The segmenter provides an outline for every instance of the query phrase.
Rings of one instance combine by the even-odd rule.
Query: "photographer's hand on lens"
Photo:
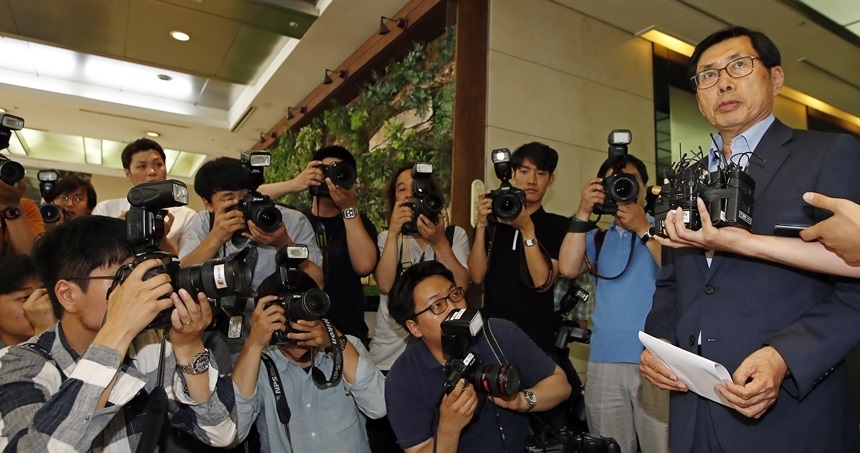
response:
[[[315,160],[308,163],[305,169],[297,176],[292,180],[296,183],[295,192],[307,190],[311,186],[317,186],[325,183],[323,176],[322,170],[317,167],[322,164],[322,161]]]
[[[283,307],[279,304],[272,304],[267,307],[267,303],[277,300],[277,296],[266,296],[259,299],[255,308],[253,315],[250,333],[247,342],[252,344],[260,349],[262,349],[269,345],[273,333],[277,330],[284,331],[287,322]]]
[[[26,188],[26,182],[24,178],[14,185],[9,185],[4,182],[0,182],[0,208],[3,208],[11,206],[20,206],[20,201]]]
[[[447,239],[445,235],[445,227],[444,222],[441,221],[441,214],[437,217],[440,217],[438,223],[435,223],[422,214],[419,217],[416,223],[420,236],[432,246],[435,248],[447,242]]]
[[[320,320],[307,320],[299,319],[290,324],[292,331],[286,335],[290,340],[296,340],[298,346],[312,348],[324,349],[331,346],[331,341],[327,333],[323,324]],[[340,332],[336,332],[336,336],[341,336]]]
[[[591,178],[582,189],[580,203],[576,213],[576,217],[582,220],[588,220],[594,209],[594,205],[604,203],[605,199],[605,193],[603,185],[603,178]]]
[[[112,347],[124,353],[130,341],[155,319],[160,312],[173,306],[173,302],[168,296],[173,292],[170,276],[165,273],[156,274],[146,280],[142,280],[148,271],[162,265],[161,260],[151,259],[143,262],[136,266],[123,283],[119,285],[111,292],[107,304],[107,312],[105,322],[97,337],[104,335],[111,340],[111,344],[97,342],[106,346]]]
[[[645,378],[653,384],[658,387],[665,390],[673,390],[683,392],[687,392],[687,387],[685,383],[679,380],[676,375],[672,372],[660,361],[652,355],[648,349],[645,349],[640,357],[640,371]],[[662,340],[668,342],[666,339],[660,339]]]
[[[398,235],[401,233],[403,224],[413,221],[414,213],[411,205],[415,200],[409,199],[410,200],[396,201],[389,224],[389,234],[395,233]]]
[[[34,329],[35,335],[42,333],[54,325],[58,321],[54,315],[50,299],[46,288],[36,288],[23,305],[24,316]]]
[[[478,215],[476,223],[476,228],[486,228],[488,224],[488,217],[492,212],[492,199],[485,196],[491,192],[488,190],[483,192],[482,193],[479,202],[477,211]]]
[[[745,359],[733,374],[732,378],[734,382],[724,381],[724,385],[717,385],[716,389],[730,402],[733,408],[746,417],[758,419],[776,402],[782,382],[787,374],[787,365],[778,351],[769,345],[754,352]]]
[[[239,203],[239,200],[227,200],[215,214],[213,225],[211,233],[217,238],[220,243],[226,243],[232,237],[235,232],[243,230],[246,224],[244,215],[241,211],[233,208]]]
[[[210,305],[204,293],[199,293],[194,297],[184,289],[180,289],[179,293],[171,293],[170,296],[174,309],[171,314],[171,324],[170,339],[175,349],[193,344],[200,340],[200,334],[212,323],[212,315]]]
[[[860,213],[860,205],[849,200],[832,198],[812,192],[808,192],[803,195],[804,200],[811,205],[833,212],[833,216],[810,227],[800,232],[800,237],[805,241],[811,241],[818,240],[829,250],[833,251],[848,264],[852,266],[860,266]]]
[[[278,250],[293,242],[289,235],[287,234],[286,229],[283,225],[271,232],[266,232],[255,225],[251,220],[247,221],[248,231],[241,234],[242,235],[258,244],[270,246],[274,247]]]
[[[333,183],[330,178],[326,178],[324,183],[328,186],[330,196],[333,202],[339,209],[343,210],[349,208],[357,208],[357,191],[355,186],[349,189],[346,189],[338,186]]]
[[[524,207],[515,219],[511,220],[507,220],[499,219],[499,222],[510,226],[520,231],[522,240],[528,237],[534,237],[534,225],[531,219],[530,214],[526,208]]]
[[[499,407],[505,408],[513,411],[524,412],[530,409],[523,392],[518,392],[513,395],[508,397],[501,395],[496,396],[491,394],[489,398],[492,403]]]
[[[477,395],[473,385],[466,383],[464,379],[460,379],[454,389],[448,394],[443,397],[440,407],[439,435],[458,435],[462,430],[471,420],[477,407],[478,401]]]

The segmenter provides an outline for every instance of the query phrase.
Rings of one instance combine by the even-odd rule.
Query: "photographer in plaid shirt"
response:
[[[50,296],[54,312],[60,321],[47,331],[21,344],[0,350],[0,447],[5,451],[79,451],[130,452],[136,449],[145,425],[147,396],[155,388],[160,345],[153,331],[141,332],[161,311],[172,307],[170,337],[165,350],[164,385],[168,400],[167,412],[171,424],[212,446],[226,446],[234,443],[236,436],[236,416],[233,391],[229,376],[220,375],[214,360],[206,367],[210,352],[204,348],[200,333],[210,324],[212,315],[204,294],[193,296],[184,291],[174,294],[167,274],[158,274],[144,281],[145,272],[160,265],[159,260],[148,260],[137,266],[127,279],[107,296],[118,267],[132,259],[131,250],[126,246],[126,221],[102,216],[87,216],[59,226],[45,235],[34,248],[32,256]]]

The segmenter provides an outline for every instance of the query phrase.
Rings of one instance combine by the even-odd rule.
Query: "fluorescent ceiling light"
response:
[[[147,130],[146,135],[150,137],[156,138],[160,137],[160,133],[153,131],[148,131]]]
[[[692,55],[695,47],[688,43],[665,33],[652,26],[636,34],[637,36],[667,48],[688,57]]]

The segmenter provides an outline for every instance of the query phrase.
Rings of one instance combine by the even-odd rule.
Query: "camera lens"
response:
[[[249,208],[248,218],[259,228],[266,232],[272,232],[278,229],[282,224],[282,217],[281,213],[272,203],[269,199],[267,204],[265,201],[255,201]]]
[[[190,294],[195,295],[199,292],[205,293],[208,298],[218,298],[236,294],[242,294],[247,293],[252,277],[252,266],[248,266],[243,260],[245,255],[239,254],[228,257],[208,260],[203,263],[178,269],[173,278],[174,287],[177,291],[182,288],[186,289]]]
[[[509,192],[500,194],[493,199],[492,208],[493,213],[497,218],[505,220],[512,220],[518,217],[522,209],[522,203],[519,197],[512,193]]]
[[[352,166],[344,162],[337,162],[330,165],[328,175],[334,184],[345,189],[349,189],[353,187],[357,178],[357,172]]]
[[[25,172],[23,166],[16,162],[8,160],[0,161],[0,180],[9,185],[17,184],[24,176]]]
[[[289,320],[301,319],[306,320],[315,320],[320,318],[326,314],[330,307],[330,299],[326,293],[318,289],[313,288],[303,293],[299,297],[291,299],[288,309]]]
[[[40,212],[44,223],[54,223],[58,221],[61,216],[61,212],[59,207],[53,204],[46,204],[40,207]]]
[[[502,365],[482,365],[475,368],[472,377],[472,381],[477,387],[494,396],[513,396],[519,391],[520,385],[520,373],[517,365],[506,364]]]
[[[618,202],[630,202],[637,199],[639,191],[638,183],[634,176],[625,173],[621,173],[613,180],[609,188],[610,196]]]

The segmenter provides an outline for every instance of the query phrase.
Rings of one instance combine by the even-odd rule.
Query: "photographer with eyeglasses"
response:
[[[479,328],[480,313],[469,319],[463,289],[456,286],[453,274],[440,262],[428,261],[411,266],[397,279],[389,294],[389,307],[392,317],[415,338],[393,365],[386,379],[386,400],[389,418],[400,445],[406,452],[480,452],[523,451],[529,430],[528,412],[542,412],[553,408],[568,397],[571,391],[564,372],[513,323],[500,319],[486,319]],[[458,329],[456,334],[446,328],[454,318]],[[464,327],[472,335],[459,333]],[[519,370],[518,376],[510,369],[514,366]]]

